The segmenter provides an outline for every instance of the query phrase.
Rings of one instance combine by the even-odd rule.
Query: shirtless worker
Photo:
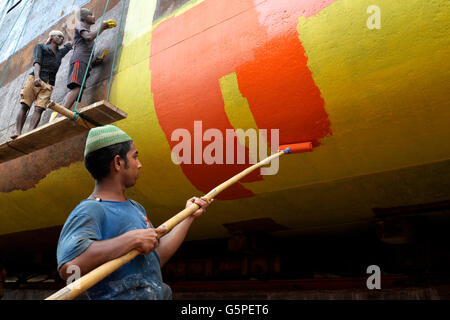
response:
[[[64,40],[64,34],[58,30],[54,30],[49,33],[49,38],[45,44],[39,44],[35,46],[34,51],[33,71],[28,76],[24,86],[21,92],[21,107],[16,120],[16,133],[11,136],[11,140],[17,138],[22,132],[23,126],[26,120],[27,114],[34,101],[34,111],[30,125],[30,130],[35,129],[40,121],[42,113],[46,108],[47,103],[49,102],[52,91],[55,84],[55,79],[63,58],[72,48],[72,44],[68,41],[63,48],[59,49]]]
[[[92,194],[72,211],[65,223],[60,235],[57,251],[58,269],[62,278],[66,280],[78,269],[83,275],[106,262],[119,257],[134,249],[138,250],[141,254],[86,291],[90,299],[152,300],[171,299],[171,289],[162,281],[161,268],[177,250],[183,241],[193,221],[204,212],[212,200],[194,197],[187,201],[186,208],[194,203],[200,205],[199,209],[158,240],[156,235],[165,233],[165,228],[154,229],[147,216],[145,209],[137,202],[126,197],[125,190],[135,185],[142,166],[138,158],[138,152],[131,138],[117,127],[110,125],[91,129],[87,138],[84,155],[84,163],[87,169],[95,180],[95,186]]]
[[[68,76],[68,82],[67,86],[70,90],[66,95],[63,102],[64,107],[71,109],[74,103],[78,98],[85,74],[87,69],[86,79],[89,77],[91,68],[103,63],[103,57],[99,56],[91,60],[91,65],[87,68],[97,35],[97,30],[91,30],[91,26],[95,24],[95,17],[91,11],[85,8],[81,8],[77,14],[77,21],[74,32],[74,51],[70,61],[70,68]],[[109,20],[102,23],[99,31],[99,35],[105,30],[109,28],[113,28],[117,25],[113,20]]]

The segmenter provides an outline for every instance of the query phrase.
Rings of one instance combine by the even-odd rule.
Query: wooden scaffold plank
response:
[[[126,118],[127,114],[107,101],[103,100],[80,109],[79,113],[80,117],[75,121],[71,121],[67,116],[58,118],[33,130],[21,135],[14,140],[10,140],[0,145],[0,163],[6,162],[52,145],[83,133],[96,126],[110,124],[120,120]],[[53,109],[64,108],[56,104],[52,103],[48,106]],[[64,109],[72,114],[70,110]]]

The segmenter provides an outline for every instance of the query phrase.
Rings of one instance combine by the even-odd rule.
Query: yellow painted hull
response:
[[[193,121],[181,118],[192,112],[197,120],[211,121],[223,117],[234,128],[279,129],[276,113],[291,121],[286,128],[296,134],[297,125],[299,139],[316,138],[317,145],[313,153],[282,157],[278,174],[241,183],[246,195],[241,197],[237,191],[225,199],[217,201],[193,227],[189,239],[202,239],[226,236],[225,223],[268,217],[290,229],[286,234],[318,230],[330,226],[343,226],[373,219],[373,208],[405,206],[449,200],[448,184],[450,149],[450,110],[448,106],[450,33],[449,28],[450,3],[446,0],[376,1],[382,15],[380,29],[370,29],[367,22],[372,16],[366,11],[373,1],[364,0],[304,1],[305,11],[287,1],[249,1],[250,7],[233,11],[229,7],[243,5],[237,1],[191,1],[163,18],[152,21],[157,1],[132,0],[129,5],[119,62],[111,93],[110,102],[128,113],[128,118],[115,124],[134,138],[143,166],[137,185],[129,190],[128,195],[145,206],[153,223],[157,225],[183,208],[187,197],[204,194],[211,176],[200,170],[199,176],[187,166],[176,165],[171,161],[170,118],[190,129]],[[82,164],[83,136],[30,156],[0,165],[0,170],[8,180],[2,182],[0,197],[0,235],[61,225],[77,203],[90,194],[94,183]],[[250,63],[278,51],[266,43],[301,47],[306,61],[305,74],[299,81],[298,73],[292,74],[292,82],[258,75],[261,65]],[[301,104],[302,94],[296,101],[284,100],[283,92],[297,92],[289,84],[313,86],[304,92],[318,91],[309,101],[317,106],[317,125],[325,127],[323,131],[306,130],[300,116],[290,116],[302,109],[308,117],[308,107]],[[184,104],[174,96],[186,91],[173,92],[186,83],[178,83],[177,75],[185,76],[192,72],[192,85],[188,92],[204,92],[205,97],[210,95],[209,84],[221,95],[222,107],[216,109],[196,95],[198,105]],[[224,2],[231,13],[210,17],[201,29],[186,23]],[[259,38],[242,28],[240,33],[224,25],[231,19],[249,28],[264,28],[264,34]],[[218,65],[198,71],[196,65],[205,62],[187,59],[202,53]],[[170,32],[165,34],[165,28],[176,26],[185,22],[184,38],[173,40]],[[185,69],[173,71],[151,63],[177,64],[182,57],[186,57]],[[258,94],[265,95],[273,90],[268,102],[274,109],[258,109]],[[294,63],[277,55],[273,60],[280,64],[280,71],[287,74]],[[33,170],[32,164],[50,162],[45,171]],[[265,82],[263,87],[252,87],[252,80]],[[297,43],[283,39],[294,32]],[[69,154],[68,161],[54,159]],[[218,165],[217,176],[224,174]],[[173,97],[174,104],[165,105]],[[281,142],[285,142],[280,128]],[[247,45],[254,40],[256,46]]]

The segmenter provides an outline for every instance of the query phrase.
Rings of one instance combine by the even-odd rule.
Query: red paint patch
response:
[[[248,101],[258,127],[262,129],[280,129],[280,144],[307,141],[313,141],[316,146],[320,144],[319,140],[331,134],[330,125],[324,106],[324,102],[307,66],[307,59],[297,32],[298,17],[314,15],[335,1],[299,1],[277,0],[260,1],[244,0],[207,0],[179,16],[171,18],[159,25],[152,33],[150,66],[151,70],[151,83],[156,113],[172,149],[178,142],[171,142],[171,133],[178,128],[187,128],[194,137],[193,124],[197,119],[203,121],[203,131],[215,127],[225,133],[225,129],[234,129],[226,116],[219,80],[223,76],[236,72],[241,93]],[[206,193],[214,187],[244,169],[249,165],[191,165],[181,164],[182,170],[195,187]],[[237,184],[221,194],[220,199],[232,199],[253,196],[252,192]],[[245,181],[262,180],[256,173]]]

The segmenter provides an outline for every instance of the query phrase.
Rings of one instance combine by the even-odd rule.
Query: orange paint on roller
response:
[[[298,153],[309,152],[313,151],[313,146],[312,142],[303,142],[305,143],[288,144],[284,145],[280,145],[279,150],[279,151],[283,151],[285,153]]]

